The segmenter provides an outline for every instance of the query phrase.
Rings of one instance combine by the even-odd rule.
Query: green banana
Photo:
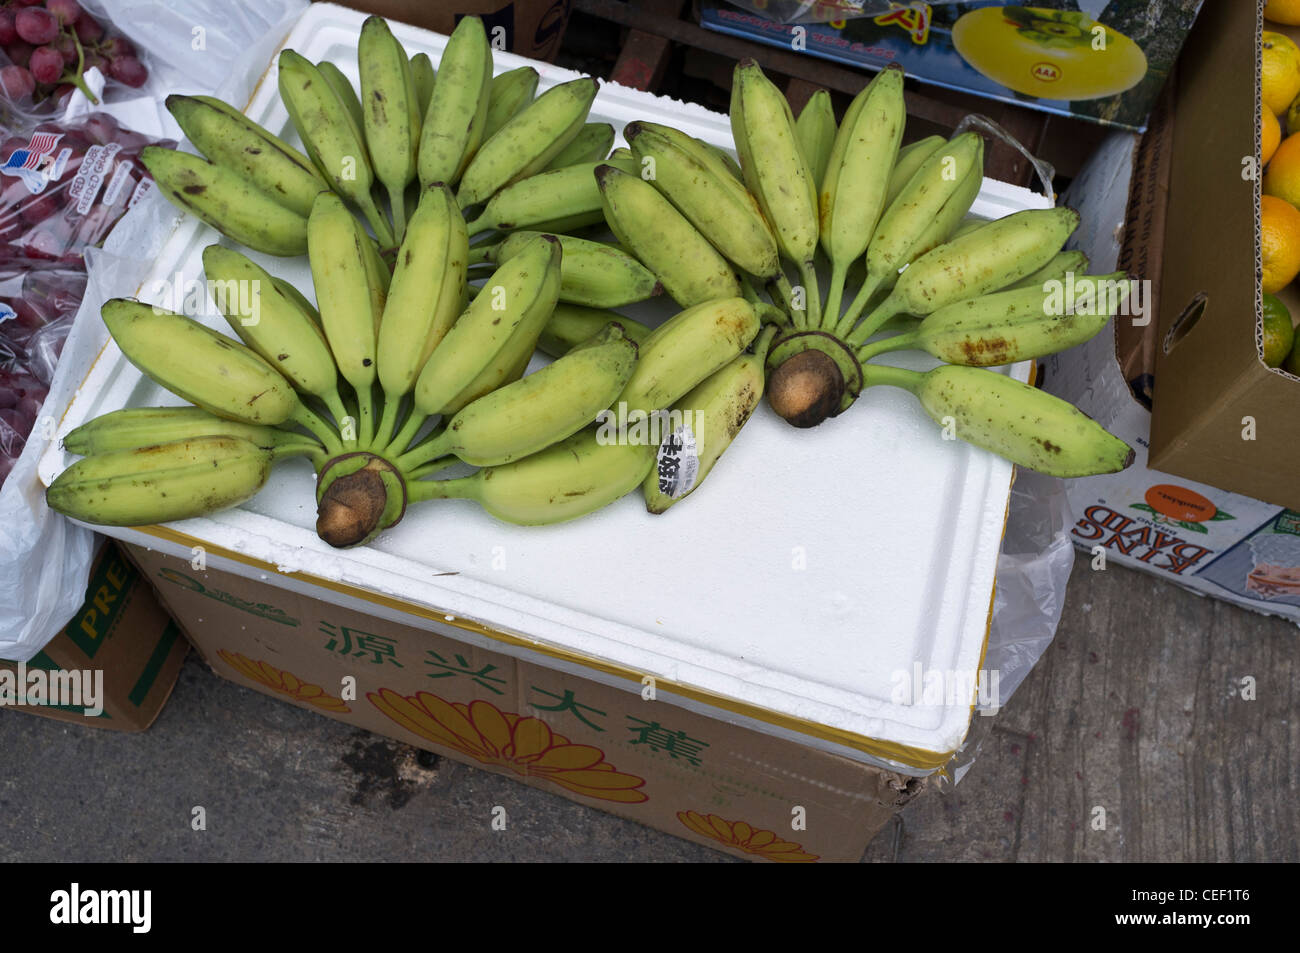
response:
[[[280,93],[294,126],[317,167],[335,191],[358,207],[383,245],[393,245],[393,238],[386,219],[380,214],[371,194],[374,174],[363,136],[359,135],[343,103],[315,65],[294,51],[285,48],[279,55],[278,81]]]
[[[250,424],[277,426],[293,421],[307,424],[309,420],[290,383],[253,350],[187,317],[131,299],[109,299],[101,309],[103,320],[126,359],[164,388],[215,415]]]
[[[900,147],[888,185],[884,205],[885,210],[890,208],[899,195],[915,174],[935,152],[947,142],[942,136],[932,135],[907,145]]]
[[[640,167],[654,170],[653,184],[673,205],[722,255],[743,270],[768,281],[781,274],[776,239],[756,199],[700,141],[670,127],[639,121],[626,124],[624,134]]]
[[[759,332],[760,320],[753,307],[742,297],[707,301],[682,311],[654,330],[641,345],[636,369],[619,397],[616,409],[621,423],[630,413],[650,413],[671,408],[684,395],[706,378],[734,359],[752,342]]]
[[[255,495],[268,480],[273,460],[273,453],[237,436],[204,436],[151,446],[111,451],[83,458],[63,471],[46,490],[46,501],[52,509],[83,522],[119,526],[146,525],[202,516],[239,504]]]
[[[652,469],[642,486],[647,511],[659,515],[698,488],[760,403],[764,389],[766,351],[778,328],[768,324],[755,342],[754,353],[743,354],[712,374],[679,400],[674,408],[682,422],[662,440]]]
[[[437,436],[394,462],[404,471],[451,455],[473,466],[497,466],[535,453],[586,428],[620,394],[636,364],[637,346],[618,325],[609,325],[592,339],[537,372],[491,392],[462,408]]]
[[[916,171],[881,217],[867,247],[865,260],[867,271],[864,283],[842,319],[833,326],[841,337],[847,336],[875,291],[884,283],[895,279],[899,269],[912,260],[912,251],[951,201],[963,202],[962,187],[971,175],[978,174],[982,182],[983,141],[976,133],[968,132],[960,135],[932,152]],[[968,202],[959,212],[964,215],[969,206]]]
[[[358,405],[356,434],[352,441],[368,446],[373,433],[372,387],[376,378],[376,330],[379,320],[367,268],[365,244],[370,238],[336,194],[326,192],[319,195],[309,219],[308,255],[322,327],[339,371],[356,391]]]
[[[420,52],[410,58],[410,68],[417,94],[416,104],[422,122],[431,98],[436,79],[436,72],[427,53]]]
[[[649,183],[609,165],[599,165],[595,171],[607,223],[619,241],[656,275],[669,295],[684,308],[713,299],[740,296],[741,289],[737,276],[728,263],[672,204]]]
[[[559,358],[595,335],[611,323],[619,323],[627,337],[639,345],[650,335],[651,329],[645,325],[615,312],[559,303],[544,328],[538,340],[538,348],[552,357]]]
[[[561,246],[554,236],[544,235],[533,240],[527,248],[500,266],[465,312],[456,322],[422,368],[414,389],[415,405],[426,416],[443,413],[505,347],[512,334],[522,325],[536,325],[535,340],[555,306],[559,292]]]
[[[810,97],[795,122],[795,131],[809,171],[814,181],[815,188],[819,191],[832,150],[837,128],[829,91],[819,88]]]
[[[575,138],[551,159],[544,171],[556,169],[578,164],[603,161],[611,150],[615,136],[613,126],[608,123],[586,123]]]
[[[364,118],[362,106],[356,90],[350,81],[334,63],[323,59],[315,64],[321,75],[343,105],[353,133],[360,141],[364,141]]]
[[[358,59],[363,107],[363,127],[375,174],[387,191],[392,218],[394,240],[400,242],[404,232],[406,212],[405,189],[416,177],[417,155],[421,131],[417,92],[408,57],[382,17],[370,16],[364,21],[358,43]]]
[[[1052,476],[1075,477],[1117,472],[1127,467],[1134,458],[1134,450],[1067,402],[1007,376],[981,368],[943,365],[924,373],[873,364],[865,369],[869,384],[885,384],[910,390],[920,401],[927,414],[956,437],[1000,455],[1014,463]]]
[[[321,444],[302,434],[274,427],[248,424],[218,417],[201,408],[192,406],[126,408],[104,414],[77,427],[63,438],[62,445],[68,452],[85,456],[210,436],[240,437],[260,448],[271,451],[276,458],[297,453],[315,454],[321,451]]]
[[[461,18],[446,44],[439,65],[439,75],[423,119],[418,158],[418,174],[422,188],[439,181],[453,187],[482,142],[488,107],[489,88],[492,78],[492,55],[482,22],[476,15]]]
[[[922,232],[904,257],[909,264],[935,248],[952,240],[961,225],[983,186],[984,179],[982,166],[973,166],[940,211]]]
[[[278,203],[303,217],[308,214],[316,193],[329,187],[308,158],[228,105],[211,97],[172,95],[166,98],[166,107],[198,150],[211,161],[240,175]]]
[[[562,247],[560,301],[597,308],[613,308],[645,300],[661,293],[663,289],[656,277],[638,261],[626,252],[606,244],[567,236],[557,236]],[[472,263],[501,263],[519,253],[530,241],[544,233],[531,231],[518,231],[508,234],[500,244],[476,247],[471,253]]]
[[[518,229],[563,233],[575,228],[604,221],[603,205],[594,172],[602,163],[576,165],[535,175],[519,181],[497,192],[467,227],[470,237],[488,230],[510,231]],[[617,159],[604,163],[635,175],[637,168],[635,159]]]
[[[1068,274],[1085,275],[1089,264],[1087,256],[1077,250],[1061,251],[1039,270],[1007,286],[1005,290],[1011,290],[1021,288],[1043,288],[1046,283],[1053,280],[1064,281]]]
[[[287,299],[292,302],[315,324],[319,327],[321,323],[319,312],[311,301],[299,290],[283,279],[273,276],[272,282],[276,289]]]
[[[851,345],[861,345],[883,321],[899,313],[926,315],[955,302],[989,293],[1036,272],[1052,259],[1079,223],[1078,213],[1068,208],[1021,210],[955,240],[939,246],[917,259],[902,273],[890,294],[847,339]]]
[[[848,268],[865,250],[883,211],[906,117],[902,69],[896,63],[882,70],[852,101],[835,139],[819,195],[820,241],[833,266],[824,323],[838,322],[841,297]]]
[[[770,82],[753,59],[742,59],[733,74],[730,119],[746,186],[757,200],[774,233],[781,254],[799,268],[807,307],[793,310],[796,327],[816,327],[820,321],[819,288],[813,265],[819,234],[818,198],[814,179],[805,160],[795,129],[795,122],[784,94]]]
[[[300,391],[320,397],[335,417],[345,416],[337,389],[338,372],[328,343],[320,327],[311,321],[294,300],[285,297],[276,287],[270,275],[240,252],[215,244],[205,248],[202,256],[209,293],[231,327],[241,339]]]
[[[1126,283],[1121,294],[1112,297],[1103,293],[1124,279],[1123,272],[1110,275],[1083,277],[1075,282],[1076,295],[1088,294],[1088,307],[1054,314],[1052,296],[1040,286],[1003,291],[951,304],[932,313],[913,328],[898,335],[865,345],[857,354],[862,363],[882,353],[907,348],[920,349],[947,363],[971,366],[998,366],[1058,353],[1092,338],[1104,328],[1127,293]]]
[[[459,205],[464,208],[484,202],[503,187],[543,171],[552,159],[581,132],[597,90],[596,80],[583,78],[552,87],[514,116],[478,149],[461,176],[457,198]]]
[[[647,444],[622,442],[609,438],[602,429],[588,428],[542,451],[501,466],[482,469],[471,476],[450,480],[415,480],[408,487],[411,501],[438,499],[472,499],[498,520],[522,525],[545,525],[576,519],[611,504],[640,485],[654,462],[655,446]]]
[[[146,146],[139,156],[165,196],[174,204],[240,244],[267,254],[284,257],[302,255],[306,249],[306,217],[281,205],[239,173],[196,156],[157,146]]]
[[[491,79],[488,98],[489,102],[483,136],[484,141],[490,138],[512,118],[533,100],[540,76],[534,67],[520,67],[497,75]]]

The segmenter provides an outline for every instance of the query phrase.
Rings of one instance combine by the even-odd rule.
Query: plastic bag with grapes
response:
[[[0,487],[2,485],[36,423],[61,351],[86,289],[87,275],[81,268],[45,268],[16,270],[0,268]]]
[[[99,244],[119,218],[148,192],[153,183],[138,158],[141,150],[155,140],[121,126],[109,114],[95,111],[73,125],[48,121],[24,128],[0,123],[0,268],[21,261],[77,263],[86,247]]]
[[[150,75],[142,57],[130,39],[114,31],[110,20],[87,9],[77,0],[7,0],[0,7],[0,96],[11,106],[39,115],[49,115],[62,109],[70,92],[79,87],[93,103],[99,102],[83,79],[87,70],[98,69],[113,84],[135,88],[144,85]]]

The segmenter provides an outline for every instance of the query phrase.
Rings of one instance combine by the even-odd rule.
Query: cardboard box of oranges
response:
[[[1262,17],[1257,4],[1229,2],[1206,3],[1179,61],[1174,98],[1161,273],[1137,276],[1158,281],[1159,297],[1150,462],[1152,468],[1291,509],[1300,509],[1300,356],[1293,325],[1300,316],[1300,93],[1300,0],[1271,0]]]

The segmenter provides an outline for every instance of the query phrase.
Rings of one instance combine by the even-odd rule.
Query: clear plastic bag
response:
[[[857,18],[878,16],[900,10],[961,2],[961,0],[930,0],[929,4],[880,0],[728,0],[731,4],[776,22],[786,24],[827,23]]]

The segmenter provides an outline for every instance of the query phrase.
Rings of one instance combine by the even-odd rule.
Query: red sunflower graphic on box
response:
[[[341,713],[348,713],[352,710],[342,699],[328,694],[319,686],[302,681],[291,673],[277,668],[264,661],[251,659],[240,653],[231,653],[223,649],[217,653],[225,662],[246,678],[266,686],[276,692],[326,711]]]
[[[467,704],[449,702],[424,691],[408,697],[385,687],[367,695],[372,704],[397,724],[431,742],[465,754],[483,764],[508,768],[521,777],[544,779],[574,793],[591,798],[624,803],[641,803],[648,799],[642,778],[618,770],[605,760],[603,751],[593,746],[571,743],[568,738],[553,732],[546,723],[537,718],[504,711],[481,699]]]
[[[692,832],[718,842],[723,845],[776,862],[816,862],[820,857],[803,850],[802,845],[778,838],[776,834],[767,830],[757,829],[742,821],[729,821],[713,814],[702,815],[694,811],[678,811],[677,818]]]

